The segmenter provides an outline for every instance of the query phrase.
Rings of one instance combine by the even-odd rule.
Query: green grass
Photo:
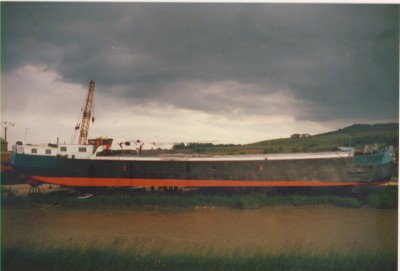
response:
[[[78,193],[68,193],[59,191],[55,193],[31,196],[3,196],[2,201],[3,207],[31,207],[37,205],[47,208],[51,208],[55,206],[62,208],[96,208],[106,206],[130,206],[143,207],[150,206],[181,207],[216,206],[243,209],[254,209],[266,206],[287,205],[295,206],[318,205],[330,205],[342,207],[358,208],[362,206],[367,206],[377,208],[397,208],[398,194],[397,187],[380,187],[376,188],[362,188],[360,194],[352,194],[350,188],[346,190],[337,190],[321,189],[309,192],[268,192],[232,192],[221,190],[214,190],[186,192],[174,194],[167,194],[154,192],[140,193],[128,191],[105,193],[96,193],[92,198],[84,199],[78,199]]]
[[[398,204],[398,187],[396,186],[391,186],[393,187],[388,187],[384,190],[379,193],[373,193],[368,196],[366,200],[369,205],[378,208],[397,208]]]
[[[375,253],[361,252],[352,252],[348,254],[343,254],[333,251],[320,255],[312,255],[294,250],[282,252],[247,254],[242,252],[224,253],[219,253],[211,250],[205,253],[190,252],[173,254],[167,254],[154,251],[143,252],[136,249],[126,249],[120,248],[121,243],[117,241],[105,246],[94,243],[84,246],[80,246],[72,244],[64,244],[60,246],[43,246],[21,243],[2,248],[2,270],[39,270],[43,271],[52,270],[62,271],[67,270],[94,270],[98,271],[105,270],[294,270],[321,270],[326,271],[335,270],[397,270],[397,255],[379,251]]]

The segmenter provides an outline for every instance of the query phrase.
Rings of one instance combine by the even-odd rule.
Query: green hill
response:
[[[398,131],[399,129],[399,124],[397,123],[390,123],[386,124],[371,124],[373,125],[367,124],[355,124],[336,131],[325,133],[319,135],[340,134],[363,133],[380,132],[389,132]]]
[[[372,125],[364,124],[356,124],[331,132],[320,134],[307,138],[289,138],[258,142],[246,146],[261,148],[267,148],[266,152],[292,152],[296,152],[325,151],[329,151],[339,146],[350,146],[359,149],[363,149],[367,145],[373,145],[377,144],[379,146],[391,145],[398,148],[399,126],[396,122],[391,124],[376,124]]]
[[[212,145],[202,146],[198,145],[196,148],[196,153],[213,154],[228,154],[273,153],[302,152],[313,152],[330,151],[336,147],[341,146],[349,146],[353,147],[357,150],[363,150],[366,145],[375,146],[375,144],[380,147],[390,145],[394,146],[396,153],[398,148],[399,134],[399,123],[389,123],[387,124],[356,124],[334,131],[303,138],[286,138],[267,140],[250,144],[242,145]]]

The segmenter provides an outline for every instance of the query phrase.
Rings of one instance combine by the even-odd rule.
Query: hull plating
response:
[[[143,186],[147,187],[151,186],[160,187],[176,186],[183,187],[305,187],[318,186],[322,187],[333,186],[357,186],[377,184],[383,184],[390,180],[390,178],[382,179],[380,181],[368,182],[351,182],[347,181],[341,182],[306,181],[280,181],[276,180],[272,181],[242,180],[190,180],[168,179],[136,179],[100,178],[90,178],[68,177],[53,177],[31,176],[34,181],[41,183],[48,183],[65,186],[84,187],[92,186],[93,187],[126,187]]]
[[[117,159],[74,159],[50,157],[45,158],[31,155],[17,154],[13,157],[13,166],[21,173],[38,182],[48,183],[69,186],[172,186],[195,187],[234,187],[291,186],[353,186],[369,184],[378,184],[390,180],[393,164],[380,161],[369,163],[364,158],[361,163],[352,157],[342,158],[329,158],[265,159],[260,158],[240,160],[231,159],[215,160],[200,159],[196,160],[160,160],[142,159],[134,160],[121,157]]]

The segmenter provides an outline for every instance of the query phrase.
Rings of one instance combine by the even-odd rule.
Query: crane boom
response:
[[[91,117],[93,101],[93,96],[95,83],[92,79],[89,83],[89,90],[84,109],[81,123],[81,127],[79,139],[78,144],[83,145],[89,144],[88,143],[88,134],[90,121]]]

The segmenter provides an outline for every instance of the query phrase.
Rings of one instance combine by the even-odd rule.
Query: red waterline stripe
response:
[[[117,186],[115,187],[150,186],[160,187],[167,186],[196,187],[253,187],[292,186],[357,186],[375,184],[385,184],[388,180],[376,182],[340,182],[318,181],[273,181],[245,180],[192,180],[170,179],[138,179],[116,178],[93,178],[71,177],[54,177],[30,176],[30,178],[36,181],[41,182],[58,185],[69,186]]]

